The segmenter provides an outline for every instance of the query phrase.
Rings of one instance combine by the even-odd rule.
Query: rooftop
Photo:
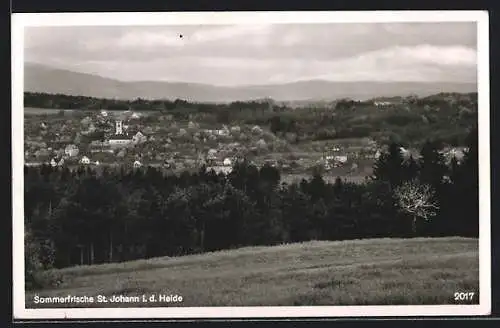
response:
[[[114,134],[109,137],[109,140],[130,140],[132,137],[132,135],[128,134]]]

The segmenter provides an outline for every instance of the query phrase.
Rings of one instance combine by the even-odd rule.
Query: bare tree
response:
[[[394,190],[394,194],[396,199],[396,204],[402,213],[412,215],[412,230],[413,234],[416,234],[417,226],[417,220],[422,219],[429,220],[437,214],[439,207],[434,200],[434,191],[430,185],[420,183],[418,180],[414,179],[405,182]]]

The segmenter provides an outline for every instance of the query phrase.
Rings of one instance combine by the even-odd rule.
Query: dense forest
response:
[[[468,150],[462,162],[453,161],[447,166],[435,142],[429,141],[422,146],[420,158],[404,160],[398,144],[393,143],[374,165],[374,175],[363,184],[350,184],[339,179],[333,184],[326,183],[318,172],[309,180],[294,184],[280,184],[280,171],[266,165],[259,169],[245,162],[235,164],[233,171],[227,176],[207,173],[203,167],[199,172],[165,176],[158,169],[148,168],[131,170],[102,168],[98,170],[83,167],[75,171],[47,166],[25,168],[25,234],[26,288],[37,288],[53,283],[53,277],[44,274],[46,269],[86,264],[96,264],[162,256],[174,256],[254,245],[271,245],[312,240],[339,240],[384,237],[439,236],[478,236],[479,223],[478,204],[478,148],[477,129],[473,129],[467,138]]]

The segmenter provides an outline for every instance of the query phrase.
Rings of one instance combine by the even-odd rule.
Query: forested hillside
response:
[[[161,256],[173,256],[253,245],[270,245],[311,240],[336,240],[384,237],[478,235],[478,172],[477,129],[470,132],[468,140],[469,149],[460,165],[454,160],[448,168],[433,141],[426,143],[421,150],[422,158],[404,161],[397,144],[392,144],[375,164],[373,178],[360,185],[345,183],[338,179],[335,184],[326,184],[319,174],[297,184],[280,184],[280,171],[268,166],[258,169],[244,162],[236,164],[229,176],[206,173],[204,169],[194,175],[186,172],[178,176],[162,176],[160,172],[152,168],[131,170],[100,170],[82,169],[72,172],[64,168],[45,166],[38,168],[25,168],[25,238],[27,286],[33,288],[44,284],[36,274],[43,268],[72,266],[78,264],[106,263]]]
[[[111,110],[151,111],[156,114],[151,115],[149,120],[153,121],[160,115],[172,115],[175,120],[197,120],[222,124],[252,124],[269,126],[272,132],[284,136],[293,142],[369,137],[381,142],[392,141],[408,145],[422,145],[427,138],[454,146],[464,145],[467,130],[477,122],[477,93],[463,94],[438,94],[426,97],[408,97],[381,104],[376,100],[370,101],[339,100],[330,104],[310,105],[292,109],[284,104],[268,100],[244,102],[234,102],[227,104],[205,103],[196,103],[183,100],[151,100],[137,99],[132,101],[37,93],[25,93],[24,106],[29,107],[60,109],[72,109],[84,111],[104,109]]]

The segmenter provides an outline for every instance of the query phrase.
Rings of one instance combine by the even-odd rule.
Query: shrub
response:
[[[25,229],[25,289],[30,290],[48,287],[54,287],[60,285],[62,282],[62,277],[61,275],[47,269],[52,268],[54,257],[54,248],[50,242],[42,243],[35,239],[29,229]]]
[[[259,149],[263,150],[267,149],[268,146],[264,139],[260,139],[256,144]]]
[[[256,125],[256,127],[255,125],[252,129],[252,133],[256,135],[261,135],[263,132],[262,128],[260,128],[260,127]]]

